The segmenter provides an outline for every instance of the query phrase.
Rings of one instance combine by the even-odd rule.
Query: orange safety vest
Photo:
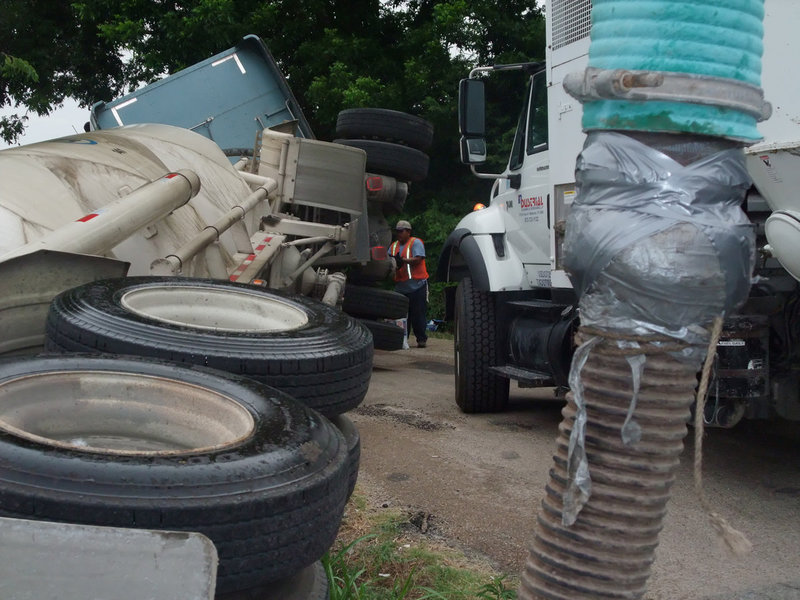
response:
[[[395,281],[398,282],[406,281],[410,279],[421,280],[428,279],[428,275],[425,262],[425,258],[421,257],[421,261],[415,265],[406,263],[395,271]],[[400,252],[401,257],[405,259],[412,258],[411,252],[414,242],[419,238],[411,237],[408,241],[402,248]],[[398,254],[399,241],[394,241],[390,246],[390,254],[394,256]]]

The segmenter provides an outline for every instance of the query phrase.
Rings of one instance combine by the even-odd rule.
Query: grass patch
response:
[[[331,600],[498,600],[515,599],[517,580],[495,572],[486,564],[471,558],[420,532],[411,522],[411,514],[397,509],[378,509],[369,507],[365,497],[357,491],[349,501],[336,543],[322,560],[331,583]]]

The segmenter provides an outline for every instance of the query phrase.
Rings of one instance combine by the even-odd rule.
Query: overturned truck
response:
[[[392,234],[384,216],[401,210],[410,183],[426,177],[432,127],[417,117],[383,109],[351,109],[340,113],[336,144],[317,140],[264,44],[254,36],[247,36],[239,45],[119,100],[94,105],[86,133],[0,151],[0,277],[0,397],[0,519],[40,520],[94,526],[200,532],[214,542],[220,565],[210,565],[210,596],[255,589],[264,599],[318,597],[328,586],[318,560],[333,541],[358,473],[360,444],[357,430],[344,414],[363,401],[369,382],[374,349],[401,349],[404,331],[389,321],[406,316],[406,298],[374,285],[392,272],[386,252]],[[27,565],[15,564],[1,574],[0,595],[16,594],[15,582],[25,581]],[[167,588],[148,588],[146,578],[118,597],[167,597]],[[81,578],[65,578],[58,594],[81,596],[90,588],[71,587]]]
[[[237,282],[311,296],[332,306],[341,305],[347,278],[363,286],[345,295],[345,309],[375,333],[378,349],[396,349],[402,346],[402,331],[379,320],[405,317],[403,298],[369,285],[389,275],[392,265],[385,252],[392,234],[384,215],[401,211],[410,183],[426,176],[428,159],[423,151],[432,140],[431,124],[410,115],[382,109],[350,109],[339,116],[337,144],[314,140],[311,129],[264,44],[254,36],[247,36],[238,46],[113,102],[96,104],[91,111],[91,132],[4,151],[0,156],[4,184],[0,204],[0,263],[41,249],[112,258],[129,263],[128,275],[203,277]],[[0,353],[38,344],[35,333],[21,331],[6,337]],[[202,88],[215,91],[201,97]]]

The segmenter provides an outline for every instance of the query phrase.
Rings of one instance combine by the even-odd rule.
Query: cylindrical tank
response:
[[[200,178],[200,192],[186,204],[153,225],[135,233],[129,238],[108,251],[106,255],[131,263],[130,275],[147,274],[151,263],[187,242],[208,224],[214,222],[249,195],[250,189],[218,147],[212,141],[185,129],[165,125],[145,124],[92,132],[0,151],[0,252],[1,256],[91,212],[100,210],[107,204],[168,173],[184,169],[193,170]],[[184,266],[183,274],[190,276],[208,276],[204,261],[196,259]],[[219,239],[229,255],[236,251],[231,236],[228,232]],[[259,211],[251,211],[247,218],[249,231],[255,230]]]

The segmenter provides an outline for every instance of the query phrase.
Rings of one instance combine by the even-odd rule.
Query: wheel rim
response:
[[[230,288],[219,289],[211,287],[187,286],[149,286],[127,291],[121,296],[120,303],[124,308],[137,315],[165,323],[213,331],[274,333],[295,330],[308,323],[308,317],[304,311],[280,299]]]
[[[23,376],[0,384],[0,430],[25,439],[55,447],[104,454],[148,456],[193,454],[232,447],[251,436],[255,428],[255,421],[250,413],[242,404],[230,397],[209,388],[173,379],[123,372],[87,371],[57,371]]]

